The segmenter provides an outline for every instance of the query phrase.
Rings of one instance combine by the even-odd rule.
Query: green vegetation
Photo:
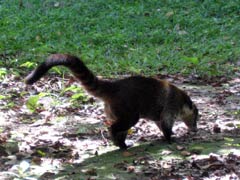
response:
[[[178,174],[185,178],[202,179],[208,177],[228,175],[232,178],[240,172],[239,165],[240,141],[239,132],[240,124],[238,120],[240,116],[238,97],[239,82],[238,77],[229,81],[218,77],[222,75],[230,77],[240,72],[240,0],[124,0],[120,1],[102,0],[26,0],[0,0],[0,140],[0,179],[157,179],[170,178],[183,179]],[[23,79],[27,73],[52,53],[70,53],[81,57],[90,69],[99,75],[110,77],[125,74],[142,74],[150,76],[158,74],[171,74],[180,73],[184,75],[194,74],[203,77],[210,77],[218,82],[205,85],[192,85],[182,84],[182,88],[190,93],[199,108],[201,116],[197,134],[184,134],[187,130],[179,124],[175,131],[174,143],[170,144],[163,140],[159,131],[143,120],[128,132],[128,141],[133,142],[134,146],[125,151],[120,151],[113,145],[107,132],[107,127],[112,123],[103,114],[102,104],[87,96],[81,88],[63,74],[66,68],[53,68],[53,72],[61,77],[41,82],[33,87],[23,86]],[[184,81],[181,77],[177,84]]]
[[[75,104],[79,104],[79,102],[83,103],[88,101],[89,99],[84,92],[84,90],[78,86],[72,85],[64,89],[61,93],[61,94],[65,94],[64,93],[69,91],[74,93],[71,97],[71,101],[77,103]]]
[[[31,96],[26,103],[27,108],[32,112],[35,112],[40,105],[38,103],[40,98],[45,96],[48,94],[44,93],[40,93],[37,95]]]
[[[41,62],[48,54],[57,52],[66,53],[70,53],[81,56],[91,69],[99,74],[110,76],[122,73],[143,73],[147,75],[162,73],[196,73],[200,75],[208,75],[212,76],[226,74],[231,75],[232,71],[236,70],[234,64],[240,56],[240,17],[239,0],[226,1],[222,0],[194,0],[190,1],[186,0],[167,0],[162,1],[156,0],[137,0],[121,1],[99,0],[88,1],[82,0],[78,1],[52,0],[47,0],[41,1],[35,0],[23,1],[23,7],[19,6],[19,1],[15,0],[0,1],[0,66],[10,68],[25,69],[21,65],[27,62]],[[4,75],[4,69],[1,68],[0,76]],[[27,64],[32,69],[32,65]]]

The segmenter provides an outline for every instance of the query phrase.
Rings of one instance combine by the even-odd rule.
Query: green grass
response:
[[[100,75],[114,75],[122,73],[141,73],[146,75],[150,75],[162,73],[196,73],[200,75],[231,75],[234,68],[234,64],[240,57],[240,0],[234,0],[229,1],[219,0],[160,0],[130,0],[126,1],[98,0],[89,1],[85,0],[76,1],[72,0],[67,1],[63,0],[45,0],[41,1],[35,0],[23,1],[24,8],[19,8],[19,1],[15,0],[3,1],[0,0],[0,66],[5,66],[17,69],[24,69],[19,66],[28,61],[39,63],[49,54],[57,52],[65,53],[69,53],[81,56],[87,64],[92,70]]]

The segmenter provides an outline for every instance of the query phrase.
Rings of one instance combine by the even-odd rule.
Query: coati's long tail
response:
[[[49,71],[52,67],[62,65],[70,69],[74,75],[82,84],[87,91],[97,97],[101,97],[103,94],[102,95],[103,90],[100,88],[104,88],[105,81],[101,80],[98,79],[84,64],[78,57],[70,55],[64,54],[53,54],[48,57],[46,61],[41,64],[26,77],[25,82],[27,84],[32,84],[36,82],[37,81]]]

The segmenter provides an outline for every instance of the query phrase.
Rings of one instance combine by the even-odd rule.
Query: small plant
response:
[[[63,94],[67,92],[69,92],[69,91],[74,93],[75,94],[71,95],[71,102],[75,104],[75,103],[80,101],[83,102],[83,103],[88,101],[89,99],[87,95],[86,97],[86,95],[81,87],[73,85],[71,85],[71,86],[64,89],[61,93],[62,94]]]
[[[73,85],[71,85],[71,86],[64,89],[61,93],[62,94],[63,94],[67,92],[71,92],[74,94],[71,94],[71,103],[73,103],[73,105],[79,106],[79,102],[84,103],[86,103],[89,99],[89,98],[86,94],[81,87]]]
[[[28,100],[26,104],[27,108],[32,112],[34,112],[40,107],[38,103],[40,98],[45,96],[48,94],[46,93],[40,93],[37,95],[31,96]]]
[[[20,65],[20,67],[33,68],[35,64],[35,63],[27,61],[27,62],[24,63]]]
[[[7,73],[7,69],[5,68],[0,68],[0,79],[3,79]]]
[[[3,95],[0,94],[0,100],[3,100],[7,98],[7,96]]]

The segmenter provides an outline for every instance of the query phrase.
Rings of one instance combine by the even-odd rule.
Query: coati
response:
[[[55,66],[62,65],[70,69],[74,75],[81,83],[88,93],[104,101],[105,106],[104,108],[106,115],[112,122],[109,131],[114,144],[121,149],[126,149],[127,147],[125,141],[128,130],[138,122],[139,118],[146,118],[155,121],[157,125],[163,133],[164,136],[168,142],[171,142],[172,129],[175,119],[182,119],[191,131],[196,131],[198,115],[198,109],[186,93],[175,86],[164,80],[159,80],[152,78],[139,76],[135,76],[113,81],[103,80],[95,76],[84,64],[78,57],[65,54],[53,54],[48,57],[46,61],[41,64],[31,73],[25,79],[26,84],[32,84],[39,80],[48,70]]]

